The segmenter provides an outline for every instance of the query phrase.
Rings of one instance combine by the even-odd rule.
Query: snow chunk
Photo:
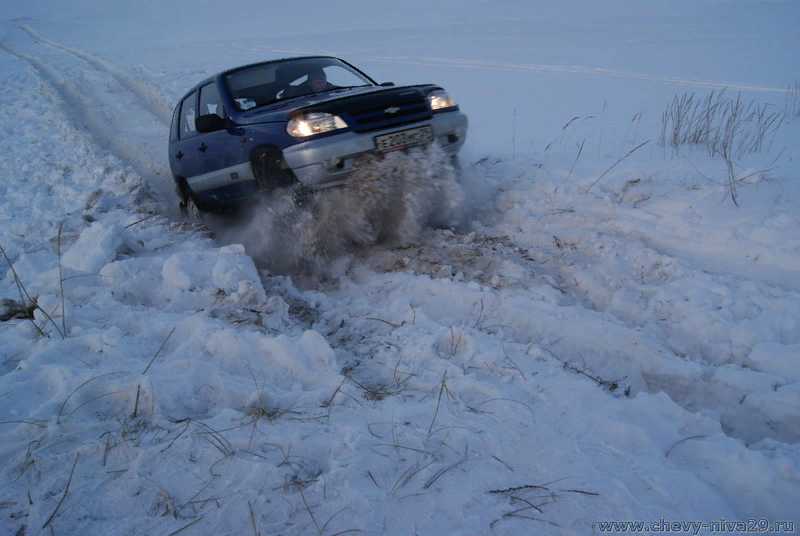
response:
[[[202,263],[197,261],[201,260],[197,255],[189,253],[176,253],[167,259],[164,264],[162,270],[162,275],[165,286],[171,286],[183,291],[188,291],[208,277],[207,267]]]
[[[795,383],[791,385],[777,388],[773,391],[763,391],[752,394],[745,399],[742,405],[742,410],[733,426],[739,436],[750,442],[754,442],[764,437],[771,437],[790,444],[800,442],[800,430],[796,427],[800,419],[800,384]]]
[[[306,330],[299,341],[300,347],[306,355],[311,371],[315,365],[321,365],[326,368],[330,367],[335,360],[335,353],[328,343],[320,333],[312,330]]]
[[[753,443],[765,437],[770,437],[789,443],[797,442],[800,438],[796,423],[800,421],[800,384],[783,385],[781,378],[764,373],[740,368],[736,366],[730,365],[717,368],[711,380],[710,388],[729,409],[722,415],[721,423],[728,434],[742,439],[748,443]]]
[[[784,345],[776,342],[768,341],[754,346],[749,357],[749,363],[756,368],[764,372],[785,378],[787,380],[800,382],[800,344]]]
[[[41,250],[36,252],[22,255],[18,261],[13,264],[14,270],[21,279],[26,283],[37,276],[57,266],[57,256],[46,250]],[[13,280],[13,274],[11,270],[8,270],[6,278]]]
[[[82,232],[76,243],[71,246],[63,255],[61,260],[62,266],[89,273],[96,274],[106,265],[115,260],[119,252],[127,246],[126,231],[118,225],[106,225],[100,222],[96,222]]]
[[[202,296],[213,297],[216,306],[257,308],[263,306],[268,300],[252,259],[246,255],[241,245],[231,245],[219,249],[215,255],[200,251],[192,251],[175,253],[164,262],[161,272],[163,283],[164,295],[173,301],[188,299],[197,306],[202,306],[198,300],[202,300]]]
[[[226,304],[231,306],[238,305],[254,306],[265,303],[267,299],[266,294],[260,282],[256,268],[251,258],[246,256],[244,248],[240,243],[221,248],[212,271],[212,283],[216,288],[227,289],[232,289],[231,295],[227,297]]]

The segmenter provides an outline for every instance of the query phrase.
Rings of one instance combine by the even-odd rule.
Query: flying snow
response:
[[[464,225],[462,218],[466,195],[458,179],[458,173],[450,159],[437,145],[405,152],[393,152],[380,156],[369,155],[361,158],[344,185],[313,192],[298,186],[277,190],[234,222],[219,226],[220,218],[213,219],[211,225],[223,241],[242,243],[259,266],[276,273],[295,273],[299,270],[323,271],[330,261],[358,248],[378,244],[401,246],[415,243],[425,226],[458,229]]]

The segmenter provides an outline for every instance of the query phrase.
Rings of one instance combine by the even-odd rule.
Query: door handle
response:
[[[180,151],[178,151],[175,155],[175,156],[177,159],[181,159],[183,155],[184,154]]]
[[[205,143],[201,143],[201,144],[198,148],[199,151],[204,152],[205,152],[208,147],[207,146]]]

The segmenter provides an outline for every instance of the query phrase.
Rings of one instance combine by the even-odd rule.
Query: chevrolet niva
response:
[[[169,141],[169,163],[183,211],[190,219],[200,219],[204,211],[221,211],[282,187],[299,187],[308,192],[343,185],[355,169],[359,158],[436,143],[453,160],[465,141],[468,122],[455,101],[443,88],[431,83],[398,87],[391,83],[380,84],[347,62],[333,57],[315,56],[276,60],[248,65],[221,72],[197,84],[179,102],[174,110]]]

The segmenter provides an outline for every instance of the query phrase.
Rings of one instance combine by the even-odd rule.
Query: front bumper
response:
[[[375,152],[374,137],[428,124],[433,127],[435,140],[447,155],[455,156],[465,142],[468,123],[466,115],[459,111],[436,113],[430,120],[364,133],[348,132],[302,143],[284,149],[283,153],[284,159],[294,173],[300,183],[309,188],[320,189],[338,185],[344,182],[355,169],[354,165],[357,158],[367,153]]]

